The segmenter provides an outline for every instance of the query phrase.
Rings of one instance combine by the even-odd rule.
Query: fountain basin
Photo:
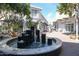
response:
[[[24,49],[20,49],[16,47],[11,45],[14,41],[16,44],[16,38],[13,38],[11,39],[6,40],[3,44],[0,45],[0,51],[3,53],[0,55],[8,55],[12,56],[15,55],[16,56],[21,55],[21,56],[25,55],[29,56],[28,55],[32,56],[30,55],[34,56],[38,56],[37,55],[41,56],[50,55],[59,55],[61,51],[62,45],[62,41],[56,38],[52,38],[53,44],[51,45],[46,45],[48,44],[42,45],[39,46],[41,47],[37,47],[37,46],[33,48],[32,46],[32,48],[30,47]],[[38,45],[39,45],[39,44],[38,43]]]

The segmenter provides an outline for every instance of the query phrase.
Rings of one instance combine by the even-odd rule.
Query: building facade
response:
[[[43,16],[41,12],[42,10],[42,8],[34,6],[31,6],[30,10],[31,12],[30,17],[31,15],[32,21],[32,22],[37,23],[38,22],[37,26],[37,30],[38,28],[41,32],[48,31],[48,27],[47,29],[48,25],[48,23],[44,16]],[[27,22],[26,19],[25,17],[24,22],[28,23]],[[25,31],[27,29],[26,27]]]
[[[57,21],[53,22],[54,29],[57,31],[65,33],[75,33],[76,31],[76,21],[75,17],[71,17],[73,18],[68,18],[58,19]],[[79,26],[79,21],[78,24]]]
[[[43,16],[41,12],[42,10],[42,8],[34,6],[31,6],[30,9],[31,14],[30,15],[32,19],[32,22],[36,22],[34,23],[38,22],[37,26],[37,30],[38,28],[41,32],[46,31],[47,31],[48,22],[47,21],[44,16]],[[18,14],[14,14],[11,12],[12,13],[8,13],[7,16],[12,15],[11,19],[12,18],[16,17],[14,18],[18,20],[23,20],[21,21],[23,26],[23,31],[27,30],[27,26],[26,25],[28,20],[25,18],[28,16],[24,16],[22,17]],[[4,17],[0,19],[1,20],[3,21],[0,21],[0,26],[1,26],[6,18],[7,17]],[[8,16],[7,20],[9,18],[10,19]]]

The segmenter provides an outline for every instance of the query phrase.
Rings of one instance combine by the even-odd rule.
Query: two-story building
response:
[[[42,8],[34,6],[33,7],[31,4],[30,9],[31,14],[30,15],[32,19],[32,22],[38,22],[37,27],[41,32],[46,31],[47,31],[48,27],[47,29],[48,24],[47,20],[45,18],[42,14],[42,12],[41,14]],[[11,19],[12,17],[13,19],[13,16],[17,19],[20,20],[22,20],[23,24],[22,22],[23,27],[23,31],[26,30],[27,30],[27,26],[26,25],[28,20],[27,20],[25,15],[23,18],[18,14],[14,14],[14,16],[12,12],[10,13],[8,13],[7,16],[12,15]],[[1,17],[0,24],[1,26],[2,24],[4,21],[4,19],[7,19],[4,17],[2,19]],[[11,13],[12,13],[12,14],[11,15]],[[15,16],[16,16],[17,17],[15,17]],[[2,21],[1,22],[1,20],[2,20]]]
[[[42,12],[41,14],[42,8],[34,6],[31,5],[30,12],[32,13],[30,15],[32,19],[32,22],[36,22],[34,23],[38,22],[37,26],[37,30],[38,28],[41,32],[48,31],[48,22],[42,14]],[[25,27],[24,28],[23,30],[26,30],[27,28],[27,26],[25,26],[26,25],[25,23],[24,25]],[[24,19],[24,23],[25,21],[27,23],[26,16]]]

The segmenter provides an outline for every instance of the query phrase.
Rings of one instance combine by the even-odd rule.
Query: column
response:
[[[24,16],[23,19],[23,31],[25,31],[27,27],[26,26],[26,16]]]
[[[79,7],[77,3],[76,6],[75,13],[75,17],[76,21],[75,19],[76,25],[76,40],[78,40],[78,21],[79,9],[78,11]]]

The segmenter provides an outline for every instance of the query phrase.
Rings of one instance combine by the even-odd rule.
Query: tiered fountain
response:
[[[35,30],[32,26],[31,30],[27,30],[22,33],[21,35],[16,38],[13,38],[6,41],[4,45],[3,43],[0,49],[0,52],[1,50],[4,54],[5,55],[41,55],[39,56],[46,55],[59,55],[59,54],[61,51],[62,43],[59,39],[55,38],[48,38],[47,39],[46,34],[42,33],[44,34],[40,34],[40,30]]]

